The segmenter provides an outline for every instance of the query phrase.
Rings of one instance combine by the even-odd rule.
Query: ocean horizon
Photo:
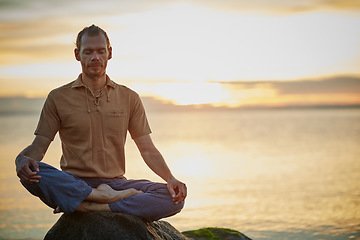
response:
[[[297,110],[306,109],[310,110],[335,109],[360,109],[360,104],[349,104],[345,105],[337,104],[325,104],[303,105],[296,104],[292,105],[267,106],[265,105],[241,106],[234,107],[226,106],[214,106],[210,104],[179,105],[173,104],[172,102],[159,99],[153,97],[143,96],[141,98],[147,112],[164,112],[183,111],[187,112],[212,111],[225,111],[270,110]],[[31,98],[19,96],[15,96],[13,97],[0,97],[0,115],[16,115],[33,114],[40,114],[41,108],[47,98],[43,97]]]

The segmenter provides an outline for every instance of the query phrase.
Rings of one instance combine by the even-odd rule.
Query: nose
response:
[[[97,53],[94,53],[91,58],[91,61],[99,61],[99,57]]]

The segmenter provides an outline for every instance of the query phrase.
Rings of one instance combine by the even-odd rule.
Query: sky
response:
[[[45,97],[50,90],[76,79],[81,70],[80,64],[75,60],[73,52],[76,35],[83,27],[95,24],[107,31],[113,48],[113,58],[109,61],[107,73],[116,82],[130,87],[144,97],[179,105],[207,104],[213,106],[237,107],[248,106],[348,105],[360,105],[360,0],[208,0],[131,0],[76,1],[64,0],[0,0],[0,97]]]

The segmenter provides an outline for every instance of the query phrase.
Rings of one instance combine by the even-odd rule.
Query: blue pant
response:
[[[132,188],[142,191],[144,194],[134,195],[116,202],[109,204],[111,211],[134,215],[139,217],[147,221],[154,221],[166,217],[172,216],[181,211],[185,203],[175,205],[172,201],[172,199],[165,183],[156,183],[146,180],[128,180],[124,178],[107,179],[105,178],[79,178],[67,172],[59,170],[45,163],[39,162],[39,174],[41,177],[39,183],[28,184],[21,182],[26,189],[32,194],[40,198],[45,204],[54,209],[58,206],[66,213],[73,212],[84,199],[91,193],[92,189],[103,183],[107,184],[116,190],[122,190]]]

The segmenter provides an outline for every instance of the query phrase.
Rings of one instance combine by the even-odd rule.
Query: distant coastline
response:
[[[191,105],[176,105],[169,101],[160,100],[152,97],[142,97],[143,103],[148,112],[169,112],[174,111],[179,112],[183,111],[187,112],[194,111],[232,111],[255,110],[291,110],[312,109],[316,110],[333,109],[360,109],[360,104],[346,105],[298,105],[276,106],[242,106],[238,107],[218,106],[214,106],[209,104]],[[45,98],[37,98],[15,97],[0,97],[0,115],[22,115],[39,114],[43,105],[45,101]]]

